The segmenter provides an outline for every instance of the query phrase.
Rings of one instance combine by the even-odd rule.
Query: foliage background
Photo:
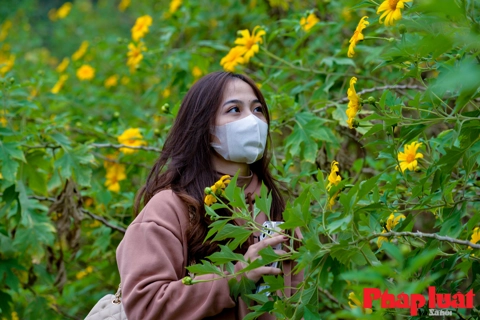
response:
[[[473,230],[479,225],[480,103],[480,3],[473,0],[420,0],[407,3],[401,20],[389,28],[379,23],[375,1],[259,1],[220,1],[208,6],[201,2],[185,1],[172,13],[168,1],[139,0],[121,12],[116,1],[76,0],[65,19],[49,20],[49,10],[61,7],[62,1],[30,0],[3,0],[0,9],[0,23],[12,25],[0,39],[2,63],[14,54],[14,67],[1,73],[0,182],[0,312],[5,319],[82,319],[101,296],[114,291],[119,281],[114,252],[132,218],[132,201],[160,150],[184,94],[200,74],[221,70],[219,63],[233,45],[238,30],[262,26],[266,32],[261,49],[248,63],[235,69],[249,75],[260,85],[270,107],[274,137],[273,172],[292,194],[285,217],[289,227],[300,226],[306,238],[295,256],[308,275],[297,297],[265,305],[280,318],[318,318],[399,317],[407,311],[375,307],[372,315],[363,314],[361,308],[349,308],[348,293],[353,292],[361,299],[363,287],[388,288],[390,292],[424,292],[429,284],[444,292],[477,292],[480,286],[478,254],[454,239],[474,241]],[[148,14],[154,21],[143,39],[148,49],[135,73],[126,65],[130,31],[138,17]],[[393,231],[418,231],[450,237],[446,240],[408,235],[377,246],[377,236],[392,213],[407,216]],[[360,126],[351,130],[346,123],[347,90],[351,76],[359,78],[356,87],[366,101],[357,117]],[[411,141],[422,141],[419,171],[395,171],[399,152]],[[127,128],[139,128],[147,144],[129,155],[119,151],[118,138]],[[72,56],[84,40],[90,42],[86,54],[66,67],[67,80],[57,94],[50,92],[61,76],[56,70],[63,58]],[[355,57],[347,58],[348,42],[360,18],[366,15],[370,24],[362,33],[371,38],[357,44]],[[338,160],[342,182],[326,190],[332,160]],[[116,168],[121,190],[114,192],[105,187],[107,170]],[[85,63],[96,69],[93,79],[81,81],[75,71]],[[306,32],[300,25],[299,20],[312,12],[321,20]],[[456,309],[457,317],[478,316],[478,310]],[[112,75],[118,75],[117,84],[107,88],[104,81]],[[338,192],[339,198],[331,208],[327,202]],[[123,165],[126,178],[120,178]]]

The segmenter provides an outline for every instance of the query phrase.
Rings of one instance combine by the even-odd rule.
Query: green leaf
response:
[[[271,193],[269,195],[267,187],[265,186],[263,182],[262,183],[260,191],[261,196],[255,195],[255,206],[259,208],[261,212],[265,213],[268,217],[270,215],[271,209],[272,200]]]
[[[2,143],[2,141],[0,141],[0,150],[1,150],[5,153],[12,159],[16,159],[26,163],[26,160],[23,151],[17,148],[21,145],[18,143],[10,142]]]
[[[228,222],[228,220],[224,219],[220,220],[218,220],[213,222],[209,225],[209,229],[210,229],[204,241],[205,241],[210,238],[213,234],[217,233],[218,231],[223,229],[224,227]]]
[[[221,251],[217,252],[216,252],[209,256],[207,258],[215,264],[224,264],[228,262],[237,261],[245,261],[243,255],[235,253],[227,246],[221,245],[219,245]]]
[[[279,255],[277,255],[271,247],[272,246],[269,246],[259,251],[259,256],[260,254],[261,258],[257,259],[252,262],[247,266],[240,271],[245,272],[246,272],[257,268],[263,266],[270,264],[275,261],[279,260]]]
[[[18,292],[19,288],[19,280],[17,276],[12,270],[13,269],[25,271],[26,270],[23,266],[19,264],[17,260],[13,259],[9,259],[3,260],[4,259],[0,260],[0,281],[3,282],[13,290]]]
[[[242,227],[230,224],[226,224],[225,227],[218,232],[213,239],[213,241],[225,240],[230,238],[235,239],[229,243],[229,247],[233,250],[243,243],[248,239],[252,232],[252,231],[246,229]]]
[[[61,146],[65,148],[66,147],[70,147],[71,143],[69,139],[64,135],[60,133],[53,133],[49,136]]]
[[[251,294],[256,287],[255,283],[251,280],[246,277],[242,276],[240,281],[239,281],[235,278],[230,279],[228,282],[230,288],[230,292],[233,297],[236,298],[240,295],[243,294]]]
[[[47,186],[47,179],[48,181],[47,173],[52,171],[50,163],[45,157],[45,153],[42,151],[33,151],[35,152],[28,153],[26,157],[27,165],[23,166],[22,175],[24,180],[27,181],[27,184],[35,193],[47,196],[48,191]]]
[[[0,291],[0,313],[3,314],[10,314],[11,312],[11,304],[13,304],[12,297],[7,293],[3,291]]]
[[[17,230],[13,244],[18,250],[29,254],[39,259],[43,257],[45,252],[45,246],[50,246],[54,244],[56,230],[54,226],[49,222],[45,221],[46,222],[34,222],[32,226],[28,228],[22,227],[17,229]]]
[[[356,202],[357,202],[360,200],[370,192],[377,184],[378,179],[380,178],[381,174],[379,174],[367,180],[360,183],[359,189]]]
[[[91,164],[94,160],[93,155],[89,151],[89,147],[86,145],[80,145],[74,149],[64,148],[64,153],[59,159],[55,161],[55,168],[59,168],[62,176],[65,179],[70,178],[73,173],[76,178],[77,183],[81,186],[90,187],[90,180],[92,172],[91,168],[86,164]]]
[[[196,275],[213,274],[211,273],[216,274],[222,276],[224,276],[224,274],[221,270],[211,263],[205,260],[201,260],[201,264],[197,264],[190,266],[186,267],[188,271]]]

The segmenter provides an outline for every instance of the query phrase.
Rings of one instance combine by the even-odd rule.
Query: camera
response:
[[[262,241],[267,238],[272,236],[275,232],[277,232],[281,231],[280,227],[279,226],[284,222],[282,221],[265,221],[262,226],[263,230],[259,238],[259,241]],[[264,290],[269,288],[269,286],[263,283],[264,284],[259,285],[256,290],[256,293],[259,293]],[[273,247],[272,246],[273,250],[280,250],[282,246],[282,243],[280,243]],[[266,266],[277,268],[279,262],[277,261],[270,264]],[[265,292],[265,295],[270,296],[271,292]]]

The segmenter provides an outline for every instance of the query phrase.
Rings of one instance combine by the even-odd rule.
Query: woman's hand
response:
[[[250,246],[244,256],[246,261],[252,262],[260,257],[259,251],[269,246],[275,247],[277,245],[288,240],[288,237],[281,234],[277,234],[269,238],[265,239],[254,244]],[[247,278],[255,282],[257,282],[264,275],[277,275],[281,273],[281,269],[273,267],[263,266],[249,271],[244,274]],[[282,250],[274,250],[274,252],[280,255],[282,254],[286,254],[286,252]],[[241,270],[246,267],[245,263],[238,262]]]

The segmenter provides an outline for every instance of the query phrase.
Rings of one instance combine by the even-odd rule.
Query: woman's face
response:
[[[264,112],[263,107],[249,84],[239,79],[231,79],[226,85],[222,101],[216,114],[215,123],[216,126],[221,126],[234,121],[242,119],[252,114],[266,123],[268,123],[263,113]]]

